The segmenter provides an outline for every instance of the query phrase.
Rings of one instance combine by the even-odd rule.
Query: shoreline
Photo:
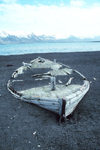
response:
[[[22,150],[22,149],[26,150],[30,149],[31,150],[39,150],[37,149],[46,150],[66,150],[64,149],[73,150],[92,150],[96,149],[96,150],[100,149],[100,132],[99,127],[100,129],[100,90],[100,50],[95,52],[88,52],[54,53],[42,53],[28,54],[20,55],[0,56],[0,103],[1,101],[0,108],[0,148],[2,150]],[[47,111],[32,104],[29,104],[16,99],[8,91],[6,85],[12,74],[17,68],[21,66],[23,61],[28,62],[34,59],[38,56],[52,60],[56,59],[57,61],[68,65],[72,68],[77,70],[83,74],[91,83],[89,91],[79,104],[69,119],[67,119],[65,123],[62,123],[59,127],[57,120],[56,121],[57,116],[53,113],[49,111]]]
[[[17,56],[30,55],[37,55],[35,54],[39,55],[40,53],[40,55],[45,54],[65,54],[69,53],[67,54],[72,53],[70,54],[79,53],[99,53],[100,51],[100,50],[96,51],[80,51],[72,52],[74,51],[70,52],[47,52],[39,53],[41,52],[35,53],[26,53],[22,54],[24,53],[20,54],[10,54],[0,55],[0,57],[5,56]]]

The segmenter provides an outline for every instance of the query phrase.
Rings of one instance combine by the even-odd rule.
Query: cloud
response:
[[[84,6],[85,5],[85,1],[83,0],[71,0],[70,2],[71,6],[78,7]]]
[[[17,0],[2,0],[2,2],[7,3],[9,4],[16,3]]]
[[[100,25],[100,6],[96,6],[88,8],[84,8],[65,6],[51,6],[39,5],[41,6],[23,5],[25,6],[18,4],[4,4],[0,5],[0,31],[5,31],[17,34],[25,34],[33,32],[34,34],[38,35],[43,34],[50,35],[54,35],[59,38],[60,37],[66,37],[72,35],[80,37],[89,37],[93,36],[100,35],[100,29],[99,31]]]

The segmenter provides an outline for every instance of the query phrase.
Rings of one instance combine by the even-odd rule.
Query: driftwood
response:
[[[5,66],[10,67],[14,66],[12,65],[14,64],[8,64]]]

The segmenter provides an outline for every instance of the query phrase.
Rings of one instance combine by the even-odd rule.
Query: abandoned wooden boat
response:
[[[64,118],[71,114],[84,96],[88,91],[90,86],[89,82],[82,74],[77,71],[72,69],[68,66],[61,63],[56,62],[56,60],[52,61],[39,57],[29,62],[31,63],[24,63],[23,61],[23,66],[22,66],[15,71],[12,75],[11,79],[8,81],[7,86],[8,90],[17,98],[24,101],[35,104],[41,107],[59,114],[60,118],[64,117]]]

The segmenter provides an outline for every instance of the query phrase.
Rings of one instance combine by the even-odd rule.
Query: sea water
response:
[[[37,53],[48,53],[63,52],[83,52],[96,51],[100,51],[100,42],[72,42],[70,43],[41,43],[25,44],[14,44],[0,45],[0,55],[15,55],[22,54]]]

